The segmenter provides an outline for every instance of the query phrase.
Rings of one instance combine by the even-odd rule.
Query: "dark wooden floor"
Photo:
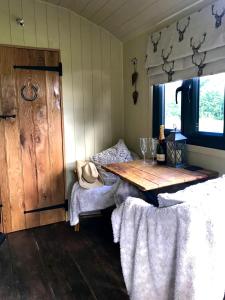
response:
[[[0,300],[9,299],[15,300],[18,299],[82,299],[87,300],[91,299],[124,300],[129,299],[127,295],[122,275],[120,262],[118,245],[112,244],[112,233],[110,225],[106,223],[104,218],[91,219],[84,220],[81,225],[81,232],[77,233],[65,223],[60,223],[10,234],[7,236],[7,240],[0,247]]]

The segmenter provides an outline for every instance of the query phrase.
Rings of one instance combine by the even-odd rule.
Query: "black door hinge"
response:
[[[62,77],[62,63],[60,62],[58,66],[24,66],[14,65],[13,67],[14,69],[18,69],[35,70],[43,71],[58,72],[60,77],[61,75]]]

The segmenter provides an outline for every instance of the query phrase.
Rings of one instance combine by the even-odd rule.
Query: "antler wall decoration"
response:
[[[181,26],[182,26],[181,22],[177,21],[176,25],[176,29],[179,34],[179,42],[183,41],[184,37],[184,33],[185,33],[190,23],[190,15],[187,19],[187,25],[186,23],[182,29]]]
[[[221,14],[219,14],[216,12],[214,10],[215,5],[213,3],[212,8],[212,14],[215,18],[216,22],[215,25],[216,28],[219,28],[221,26],[222,22],[222,18],[224,17],[225,13],[225,9],[224,7]]]

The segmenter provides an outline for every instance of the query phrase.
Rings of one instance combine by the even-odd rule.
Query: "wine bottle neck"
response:
[[[159,141],[165,140],[164,130],[164,126],[162,125],[161,124],[160,128]]]

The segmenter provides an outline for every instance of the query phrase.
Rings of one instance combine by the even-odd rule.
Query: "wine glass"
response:
[[[149,139],[147,138],[140,138],[140,148],[143,156],[144,162],[145,164],[146,160],[145,157],[148,149]]]
[[[150,148],[152,158],[152,162],[154,165],[154,162],[156,154],[156,150],[158,142],[158,139],[157,138],[153,138],[151,139]]]

